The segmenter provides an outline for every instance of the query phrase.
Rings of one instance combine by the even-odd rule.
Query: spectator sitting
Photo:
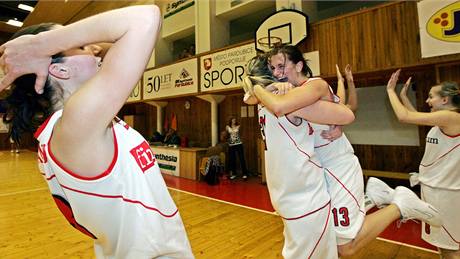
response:
[[[180,138],[177,134],[175,130],[171,128],[169,128],[163,140],[163,143],[167,145],[174,145],[179,146],[180,144]]]
[[[150,142],[153,143],[163,142],[164,138],[164,137],[160,132],[156,131],[150,139]]]

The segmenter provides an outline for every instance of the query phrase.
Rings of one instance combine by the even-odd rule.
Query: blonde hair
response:
[[[460,110],[460,90],[459,86],[456,82],[450,81],[445,81],[439,84],[442,87],[439,91],[439,95],[442,97],[448,97],[451,104],[455,107],[457,112],[459,112]]]
[[[271,71],[268,66],[268,59],[266,55],[257,55],[248,61],[246,73],[247,75],[243,81],[246,86],[251,88],[255,85],[259,85],[265,87],[277,81],[275,77],[273,76]]]

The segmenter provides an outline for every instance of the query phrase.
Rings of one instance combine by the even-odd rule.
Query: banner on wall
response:
[[[420,32],[421,52],[422,58],[460,53],[460,1],[450,0],[445,0],[441,1],[437,0],[424,0],[417,3]]]
[[[194,0],[172,0],[174,1],[170,1],[164,4],[163,13],[163,15],[164,19],[165,19],[186,9],[194,5],[195,4]]]
[[[200,88],[201,92],[205,92],[219,90],[229,90],[241,88],[241,84],[245,74],[245,68],[248,61],[256,55],[256,51],[254,47],[254,43],[250,43],[245,45],[206,55],[201,57],[201,75]]]
[[[154,146],[150,146],[154,154],[159,166],[162,173],[170,175],[179,176],[180,176],[180,162],[179,149],[167,148],[158,148]]]
[[[242,81],[246,73],[246,66],[248,61],[256,55],[253,42],[242,46],[226,50],[201,57],[201,71],[200,92],[206,92],[220,90],[232,90],[242,88]],[[302,53],[312,71],[314,76],[320,76],[319,50],[306,53]]]
[[[141,99],[141,85],[140,80],[136,85],[135,87],[129,96],[126,102],[127,103],[135,102],[136,101],[140,101]]]
[[[145,71],[143,77],[143,85],[142,89],[143,95],[143,100],[153,100],[166,97],[173,97],[196,93],[198,92],[198,84],[197,80],[198,76],[197,68],[198,66],[196,57],[182,62],[155,69]]]

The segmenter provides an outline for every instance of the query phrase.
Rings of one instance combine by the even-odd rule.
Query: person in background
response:
[[[460,221],[458,217],[460,210],[460,86],[455,82],[442,82],[431,87],[426,102],[431,108],[431,112],[418,112],[407,97],[407,93],[411,80],[410,76],[400,93],[400,100],[396,92],[396,86],[401,70],[397,70],[391,77],[387,85],[387,93],[392,107],[399,121],[405,123],[428,126],[432,126],[426,137],[425,151],[419,169],[419,174],[411,175],[411,186],[420,183],[421,187],[421,196],[424,201],[436,207],[439,211],[443,222],[443,226],[435,226],[422,222],[422,239],[435,246],[440,250],[442,258],[460,258]],[[392,192],[387,192],[388,196],[382,196],[382,199],[389,199]]]
[[[337,91],[336,95],[340,98],[340,103],[341,103],[345,104],[348,108],[354,112],[356,112],[358,105],[357,94],[353,78],[353,76],[350,64],[347,64],[344,71],[345,71],[345,77],[347,81],[348,89],[348,95],[347,97],[344,83],[344,79],[342,75],[338,66],[337,64],[336,66],[337,80]]]
[[[38,142],[38,160],[39,168],[59,209],[71,225],[94,240],[94,252],[97,258],[194,258],[180,215],[161,175],[158,164],[146,140],[136,131],[116,116],[142,75],[154,47],[161,25],[161,12],[156,5],[142,5],[110,10],[65,26],[53,24],[41,24],[25,28],[16,33],[11,40],[0,46],[0,64],[6,75],[0,83],[0,91],[12,84],[11,93],[7,96],[8,114],[12,114],[12,137],[16,142],[24,132],[34,132]],[[112,46],[107,52],[102,61],[93,45],[99,42],[112,42]]]
[[[150,139],[150,142],[153,143],[158,143],[163,141],[164,140],[164,136],[158,131],[155,131],[153,135]]]
[[[11,136],[9,139],[10,145],[10,152],[13,153],[20,153],[19,146],[19,144],[15,141],[14,140]]]
[[[177,134],[176,130],[172,129],[174,128],[169,128],[166,133],[164,137],[163,142],[166,145],[174,145],[179,146],[181,142],[180,138]]]
[[[7,115],[9,114],[7,113],[5,113],[2,118],[6,125],[7,125],[8,129],[9,140],[10,146],[10,152],[13,153],[19,154],[20,153],[19,146],[19,142],[15,141],[11,135],[12,134],[11,130],[12,131],[11,117]]]
[[[240,125],[237,121],[235,117],[231,116],[226,126],[226,130],[228,134],[228,153],[229,157],[228,162],[228,168],[230,175],[230,179],[236,179],[236,157],[238,157],[242,172],[242,177],[245,181],[248,178],[248,174],[245,161],[243,143],[240,136]]]

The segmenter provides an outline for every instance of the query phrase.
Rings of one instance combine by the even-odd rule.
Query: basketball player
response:
[[[419,200],[411,191],[403,187],[399,187],[396,197],[392,204],[384,209],[372,214],[365,218],[364,203],[364,194],[362,170],[350,144],[344,135],[333,142],[324,139],[320,137],[321,130],[327,130],[329,126],[312,124],[316,132],[315,137],[316,145],[315,152],[325,168],[325,172],[333,207],[332,214],[336,228],[336,232],[339,252],[341,256],[351,255],[371,241],[389,225],[390,223],[404,215],[404,219],[422,216],[415,214],[414,209],[426,210],[428,205]],[[300,52],[295,47],[281,47],[281,53],[286,50],[286,59],[283,63],[287,69],[294,64],[289,57],[299,60],[297,64],[303,59]],[[372,179],[378,184],[388,187],[382,182],[377,179]],[[254,94],[258,88],[262,90],[261,86],[254,87]],[[277,97],[282,98],[289,95],[289,93],[284,96]],[[429,212],[436,213],[428,208]],[[434,219],[433,224],[438,224]],[[412,207],[407,207],[410,203]],[[295,84],[296,80],[291,82]],[[274,74],[277,75],[276,69]],[[297,88],[302,88],[307,86]]]
[[[24,132],[36,131],[35,135],[39,142],[38,159],[40,169],[60,210],[74,227],[93,239],[96,258],[193,258],[191,250],[178,210],[169,194],[156,161],[147,141],[137,132],[115,116],[123,105],[144,71],[161,25],[159,7],[150,5],[123,8],[102,13],[66,26],[43,24],[26,28],[17,33],[12,40],[0,46],[0,64],[6,75],[0,84],[0,91],[12,83],[12,92],[7,98],[12,126],[12,137],[17,141]],[[101,64],[101,58],[94,56],[98,49],[89,44],[112,41],[113,45],[108,51]]]
[[[312,105],[301,110],[293,112],[287,116],[279,116],[276,108],[268,109],[265,102],[259,108],[259,121],[266,146],[265,154],[267,183],[272,204],[283,220],[284,226],[284,245],[282,253],[284,258],[337,258],[336,242],[331,217],[331,203],[320,163],[314,152],[314,135],[310,122],[300,117],[306,117],[319,123],[332,124],[349,124],[354,118],[353,113],[343,105],[311,98]],[[245,79],[245,90],[247,90],[246,103],[256,102],[255,97],[265,100],[261,95],[268,92],[256,85],[252,93],[253,83],[258,83],[265,79],[255,77],[259,74],[269,80],[267,73],[261,73],[260,70],[268,70],[266,60],[261,62],[256,58],[253,63],[249,64],[248,71],[251,76]],[[326,82],[320,80],[305,82],[312,89],[321,89]],[[289,92],[295,92],[295,88]]]
[[[460,207],[460,89],[458,84],[454,82],[444,82],[431,87],[426,103],[430,106],[432,112],[417,112],[407,97],[406,93],[411,81],[411,77],[407,80],[400,94],[401,100],[397,96],[395,89],[400,72],[398,69],[391,77],[387,85],[387,92],[393,109],[399,121],[411,124],[433,126],[427,134],[425,152],[419,167],[418,181],[421,185],[422,199],[436,207],[439,211],[443,222],[443,226],[434,226],[424,222],[422,226],[422,238],[429,243],[438,247],[443,258],[460,258],[460,222],[458,218],[458,209]]]
[[[357,95],[352,72],[350,64],[345,65],[345,77],[347,82],[348,88],[348,95],[347,97],[344,83],[344,79],[342,75],[338,66],[337,64],[336,66],[337,82],[337,91],[336,95],[340,98],[340,103],[344,104],[355,113],[358,107]]]

